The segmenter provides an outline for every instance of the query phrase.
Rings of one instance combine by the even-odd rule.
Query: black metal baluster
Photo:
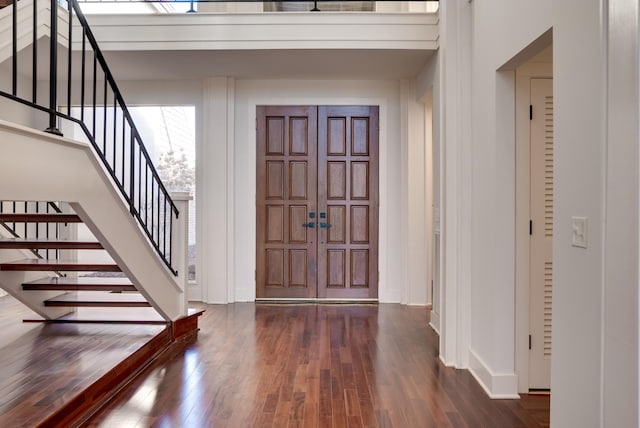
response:
[[[142,193],[141,189],[142,185],[142,155],[141,151],[138,150],[138,215],[141,220],[142,216]]]
[[[50,226],[48,222],[44,224],[45,226],[45,237],[48,241],[49,237],[49,230]],[[48,201],[45,205],[45,213],[49,214],[50,212],[50,206]],[[50,253],[48,248],[45,252],[45,256],[48,260],[49,259]]]
[[[37,26],[38,28],[37,19],[38,21],[37,4],[38,4],[37,0],[33,0],[33,27],[32,34],[33,32],[32,45],[32,102],[35,104],[37,101],[37,73],[38,69],[37,64],[37,56],[38,52],[37,45]]]
[[[107,77],[105,71],[104,75],[103,108],[103,154],[105,158],[106,163],[106,151],[107,129]]]
[[[161,198],[160,185],[158,184],[157,213],[157,240],[158,248],[159,250],[160,236],[160,226],[161,228],[160,221],[160,200]]]
[[[85,84],[86,75],[85,77],[86,71],[85,72],[86,64],[86,40],[85,31],[83,27],[82,32],[82,40],[81,63],[81,85],[80,92],[81,90],[80,103],[81,106],[80,119],[83,123],[84,121],[85,97]]]
[[[173,232],[173,226],[172,228],[173,220],[173,211],[170,207],[169,220],[169,241],[170,245],[169,252],[169,256],[168,261],[170,266],[172,266],[172,260],[173,252],[171,247]],[[187,269],[187,274],[188,272],[188,266],[186,266],[183,268]]]
[[[154,231],[155,211],[154,207],[155,203],[154,188],[155,190],[155,181],[154,177],[152,177],[151,184],[151,238],[153,242]]]
[[[18,70],[17,57],[17,13],[18,7],[17,0],[14,0],[12,7],[12,93],[15,97],[17,94],[17,74]]]
[[[95,143],[97,143],[96,138],[96,126],[97,104],[97,58],[94,51],[93,53],[93,98],[92,102],[93,108],[92,136]]]
[[[165,194],[163,209],[163,253],[166,257],[167,252],[166,247],[166,229],[168,221],[167,220],[167,201],[166,196]]]
[[[48,240],[50,236],[50,224],[51,223],[47,222],[43,225],[45,225],[45,238]],[[50,213],[49,204],[51,203],[47,202],[45,204],[45,211],[48,215]],[[48,260],[50,257],[50,251],[48,248],[45,252],[45,256]]]
[[[58,9],[57,0],[51,0],[50,42],[50,74],[49,79],[50,83],[49,104],[49,126],[45,131],[53,134],[62,136],[62,134],[58,128],[56,123],[57,101],[57,62],[58,40],[58,30],[57,26],[58,16]]]
[[[122,140],[121,138],[122,144],[121,148],[122,158],[121,163],[122,163],[121,167],[122,177],[122,186],[124,190],[126,183],[125,163],[126,161],[126,127],[127,123],[123,114],[122,121]]]
[[[72,30],[73,28],[73,12],[71,0],[67,2],[68,10],[68,63],[67,86],[67,112],[68,116],[71,116],[71,106],[72,84],[72,72],[73,34]]]
[[[39,237],[39,223],[36,223],[35,234],[37,240]],[[35,211],[37,215],[39,212],[39,201],[35,203]]]
[[[148,223],[148,215],[149,211],[148,202],[148,167],[145,161],[145,196],[144,201],[145,205],[145,227],[147,227]]]
[[[54,223],[55,233],[55,237],[56,241],[59,240],[59,232],[60,224],[58,223]],[[55,249],[55,259],[59,259],[60,257],[59,253],[59,249]],[[67,226],[67,223],[65,223],[65,226]],[[66,276],[66,274],[62,275],[65,276]]]
[[[133,129],[130,129],[130,191],[129,199],[130,203],[130,210],[131,214],[135,216],[136,211],[134,206],[135,204],[135,147],[134,134]],[[123,152],[124,154],[124,147]],[[123,167],[124,169],[124,162]]]
[[[24,237],[25,239],[29,237],[28,226],[26,220],[24,223]],[[28,205],[27,201],[24,201],[24,209],[23,211],[25,214],[28,213]],[[36,224],[37,226],[37,223]]]
[[[15,201],[13,201],[12,205],[12,209],[13,213],[16,213],[16,209],[17,205]],[[12,222],[12,228],[14,231],[15,234],[16,226],[16,222]]]
[[[112,161],[113,169],[114,173],[116,173],[116,166],[117,162],[116,158],[117,136],[117,105],[115,93],[114,93],[113,116],[113,146]]]

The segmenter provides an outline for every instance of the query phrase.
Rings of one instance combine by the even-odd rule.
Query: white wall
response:
[[[43,130],[47,127],[48,122],[48,118],[46,114],[38,111],[22,104],[4,97],[0,97],[0,110],[2,113],[2,120],[4,120],[26,126],[32,127]],[[31,79],[26,77],[21,74],[17,74],[17,80],[18,96],[27,99],[31,99],[32,92],[31,85],[32,87]],[[8,93],[12,93],[11,68],[4,65],[0,69],[0,89]],[[41,92],[44,92],[44,86],[39,86]]]
[[[638,236],[637,31],[637,5],[630,1],[565,0],[561,2],[542,0],[536,2],[505,0],[469,1],[447,1],[443,34],[460,23],[465,24],[453,33],[464,37],[464,26],[472,32],[466,45],[445,44],[445,76],[449,77],[450,55],[458,55],[459,62],[465,59],[465,48],[470,48],[471,91],[458,90],[459,99],[446,98],[447,103],[469,102],[472,107],[470,122],[445,120],[444,165],[458,167],[455,179],[472,184],[470,193],[462,192],[456,206],[470,205],[461,215],[452,215],[445,205],[446,223],[471,221],[470,237],[463,233],[458,241],[447,240],[446,245],[470,246],[470,265],[458,270],[469,278],[470,283],[445,284],[445,295],[451,286],[456,291],[471,289],[471,320],[456,330],[445,330],[448,339],[464,345],[464,333],[470,333],[469,366],[488,392],[494,396],[515,394],[514,371],[514,197],[513,78],[512,69],[527,58],[517,55],[546,31],[553,28],[555,128],[555,196],[553,333],[551,426],[638,426],[638,256]],[[616,96],[606,97],[603,39],[606,32],[600,6],[610,4],[615,12],[611,34],[615,54],[609,57],[609,70],[619,73],[609,81]],[[571,216],[584,216],[589,218],[589,248],[571,247]],[[464,158],[451,159],[450,145],[464,144],[464,135],[471,142],[470,169],[463,168]],[[619,111],[625,112],[624,131],[607,133],[606,118],[618,118]],[[465,366],[464,357],[458,353],[456,365]],[[472,22],[465,25],[466,14],[471,13]],[[446,23],[447,16],[458,20]]]

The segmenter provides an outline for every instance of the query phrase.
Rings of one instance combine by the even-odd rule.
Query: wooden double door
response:
[[[256,298],[283,298],[377,299],[378,295],[378,162],[379,115],[378,107],[364,106],[257,106],[257,245]]]

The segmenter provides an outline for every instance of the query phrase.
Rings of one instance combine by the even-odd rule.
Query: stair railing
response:
[[[115,184],[133,216],[167,267],[177,276],[177,272],[172,266],[171,246],[173,222],[180,215],[153,163],[102,52],[77,1],[67,0],[61,6],[57,0],[21,0],[0,12],[11,9],[11,82],[3,81],[0,73],[0,95],[46,115],[48,120],[47,132],[62,136],[60,124],[74,124],[80,128]],[[43,52],[37,41],[44,35],[50,35],[48,52]],[[44,82],[37,77],[43,71],[49,78]],[[30,85],[24,83],[24,74],[31,75]],[[48,85],[48,91],[40,91],[42,84]],[[50,14],[43,20],[44,11]]]

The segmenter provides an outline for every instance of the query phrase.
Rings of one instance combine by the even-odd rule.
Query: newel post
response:
[[[188,251],[189,229],[189,203],[193,198],[189,192],[172,192],[171,196],[179,212],[179,217],[173,221],[172,230],[171,255],[172,265],[178,273],[176,281],[183,292],[184,304],[182,312],[186,316],[188,309]]]

